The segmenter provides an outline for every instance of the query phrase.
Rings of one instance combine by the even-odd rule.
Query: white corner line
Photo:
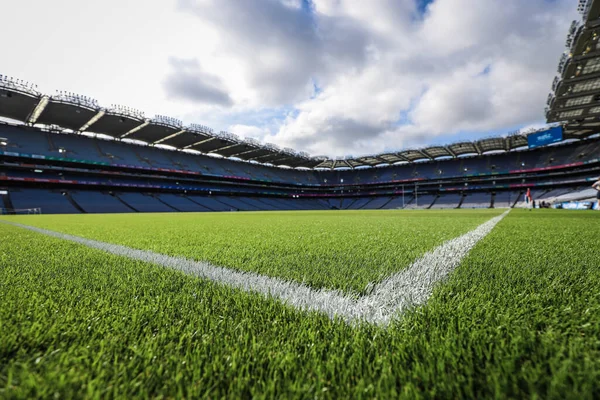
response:
[[[341,318],[349,323],[364,322],[385,326],[407,309],[424,304],[430,298],[437,283],[441,282],[456,268],[475,245],[488,234],[510,212],[510,208],[502,214],[493,218],[467,233],[446,242],[426,253],[407,268],[374,285],[372,293],[355,299],[337,290],[315,289],[303,284],[249,272],[243,272],[216,266],[206,262],[191,260],[94,240],[4,220],[0,222],[76,243],[112,254],[169,268],[248,292],[253,292],[277,299],[300,310],[317,311],[327,315],[332,319]]]

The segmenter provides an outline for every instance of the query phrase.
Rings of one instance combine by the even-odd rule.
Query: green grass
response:
[[[223,266],[306,283],[314,287],[326,287],[361,293],[370,282],[377,281],[409,265],[422,254],[448,240],[465,233],[501,212],[497,210],[457,211],[436,211],[350,211],[229,213],[100,215],[46,216],[24,216],[11,219],[23,223],[98,240],[149,250],[164,254],[182,256]]]
[[[546,210],[539,212],[513,211],[475,248],[446,283],[438,287],[429,302],[385,329],[374,326],[351,327],[318,314],[300,312],[274,301],[150,265],[117,257],[0,223],[0,398],[73,397],[106,398],[158,397],[255,398],[564,398],[589,399],[600,398],[600,213]],[[65,222],[61,230],[85,232],[85,224]],[[452,219],[453,213],[440,213],[437,221],[440,227]],[[347,218],[368,218],[378,213],[356,214]],[[139,241],[137,245],[155,246],[156,241]],[[47,224],[43,219],[27,219],[28,223]],[[290,234],[281,224],[280,237]],[[139,232],[141,236],[151,237],[151,232]],[[167,217],[146,215],[151,220]]]

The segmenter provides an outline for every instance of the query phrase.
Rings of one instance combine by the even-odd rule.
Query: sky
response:
[[[578,18],[575,0],[129,0],[109,0],[86,2],[79,0],[2,0],[3,20],[0,31],[3,40],[0,73],[37,84],[48,95],[59,89],[95,98],[104,106],[118,104],[142,110],[150,117],[159,114],[237,134],[316,155],[357,156],[487,137],[543,124],[545,104],[572,19]]]

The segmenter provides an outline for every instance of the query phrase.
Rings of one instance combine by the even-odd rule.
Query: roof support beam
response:
[[[29,124],[34,125],[37,121],[49,102],[49,97],[47,96],[43,96],[40,101],[34,109],[28,121]]]
[[[212,138],[205,139],[201,141],[194,143],[183,148],[185,149],[192,148],[194,146],[208,142],[212,140],[216,139],[216,137],[210,137]]]
[[[482,152],[480,147],[479,146],[478,142],[474,141],[473,143],[474,147],[479,155],[482,155]]]
[[[429,153],[425,150],[421,150],[420,153],[424,154],[426,156],[430,159],[431,159],[435,158]]]
[[[457,156],[455,152],[451,149],[450,148],[449,146],[444,146],[445,149],[450,153],[452,157],[456,158]]]
[[[151,144],[159,144],[167,140],[177,136],[186,132],[186,131],[187,130],[183,129],[177,132],[164,138],[154,142]]]
[[[253,149],[245,151],[238,153],[232,155],[232,157],[238,157],[240,156],[249,154],[255,152],[265,150],[261,148],[253,148]]]
[[[327,164],[332,163],[332,160],[325,160],[323,161],[314,167],[315,168],[325,168],[329,169],[333,168],[331,166],[327,166]]]
[[[258,160],[262,158],[269,157],[271,157],[275,155],[279,155],[279,153],[272,152],[274,153],[271,153],[264,155],[252,158],[254,160]]]
[[[355,159],[354,161],[358,162],[362,166],[374,166],[383,163],[389,163],[389,162],[383,159],[376,156],[370,155],[371,156],[367,156]]]
[[[145,122],[138,126],[132,129],[123,135],[122,134],[121,138],[125,138],[130,135],[138,131],[146,126],[150,124],[150,121],[145,121]]]
[[[92,125],[105,115],[105,110],[101,110],[85,124],[79,129],[80,132],[84,132],[85,131]]]
[[[271,155],[260,161],[260,162],[265,163],[270,163],[288,158],[288,156],[279,154],[273,154]]]
[[[412,162],[411,160],[404,156],[399,153],[394,153],[397,157],[401,159],[401,161]]]
[[[433,161],[433,158],[423,151],[421,150],[416,150],[414,151],[422,155],[426,158]]]
[[[232,148],[236,146],[240,145],[240,143],[234,143],[234,144],[218,148],[219,149],[214,149],[208,152],[209,153],[218,153],[220,151]]]
[[[284,157],[280,157],[273,160],[269,160],[268,162],[273,163],[281,163],[286,160],[293,159],[293,157],[291,156],[282,156]]]

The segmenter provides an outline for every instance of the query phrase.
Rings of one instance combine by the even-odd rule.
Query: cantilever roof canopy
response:
[[[589,118],[579,122],[571,123],[565,126],[564,135],[563,135],[565,139],[579,139],[587,137],[600,132],[600,121],[596,118]]]
[[[215,153],[220,154],[217,150],[222,148],[231,146],[237,142],[232,139],[214,136],[203,141],[196,143],[190,147],[191,149],[205,153]]]
[[[355,159],[346,159],[345,162],[353,168],[357,167],[361,167],[365,165],[360,161]]]
[[[20,84],[13,81],[5,80],[0,75],[0,116],[23,122],[27,122],[38,104],[39,104],[42,97],[41,94],[31,87]]]
[[[367,156],[359,157],[352,160],[344,160],[346,164],[350,161],[355,161],[359,163],[364,166],[375,166],[389,163],[384,159],[382,158],[378,155],[369,155]],[[335,167],[340,167],[343,165],[339,165]],[[355,162],[354,164],[353,162],[354,166],[356,166]],[[338,163],[341,164],[343,163]]]
[[[406,162],[410,161],[396,153],[386,153],[378,155],[378,159],[379,158],[383,160],[387,163],[389,164],[393,164],[402,162]]]
[[[449,149],[445,147],[441,146],[434,146],[423,149],[422,152],[424,154],[430,158],[434,159],[442,157],[453,157],[453,155]]]
[[[36,122],[41,124],[52,125],[56,125],[76,131],[78,131],[87,123],[99,112],[99,108],[95,105],[93,101],[74,101],[68,97],[64,96],[52,96],[49,100]]]
[[[528,146],[527,136],[523,135],[511,135],[513,136],[509,136],[505,139],[507,143],[507,150],[511,150],[523,147]]]
[[[289,166],[296,168],[298,167],[307,168],[314,168],[322,162],[319,158],[313,157],[303,158],[301,157],[296,159],[298,160],[293,163],[289,163],[288,162]]]
[[[264,147],[259,147],[261,148],[255,148],[235,154],[234,157],[236,157],[248,160],[256,160],[262,157],[272,153],[272,150]]]
[[[269,163],[274,164],[279,160],[284,159],[289,157],[290,156],[283,153],[279,150],[275,150],[263,156],[258,157],[254,158],[254,160],[262,163]],[[283,164],[278,164],[281,165]]]
[[[405,150],[398,153],[399,155],[400,156],[412,162],[420,160],[427,160],[431,158],[429,157],[421,151],[416,149],[414,150]]]
[[[475,154],[480,154],[475,144],[476,143],[468,142],[459,142],[461,143],[457,143],[449,145],[448,147],[452,152],[458,156],[464,155]]]
[[[157,115],[154,119],[146,120],[141,124],[122,135],[121,138],[133,139],[143,141],[151,144],[156,143],[169,138],[183,131],[183,129],[181,121],[171,118]]]
[[[477,146],[480,150],[482,154],[493,151],[503,151],[510,150],[507,147],[507,142],[505,138],[499,137],[489,138],[480,140],[476,142]]]
[[[90,125],[86,131],[103,134],[115,138],[119,138],[121,137],[130,131],[142,125],[144,122],[143,116],[137,116],[115,111],[106,111],[104,115],[94,123]]]
[[[324,160],[315,167],[317,168],[330,169],[334,169],[333,168],[335,162],[335,160],[327,159],[325,160]]]
[[[178,148],[186,148],[198,142],[205,140],[209,138],[211,134],[207,132],[197,131],[189,128],[185,128],[182,130],[155,142],[155,144],[162,144],[172,146]]]
[[[234,143],[225,147],[221,148],[216,151],[219,154],[223,156],[228,157],[236,156],[237,154],[244,153],[251,150],[255,149],[255,147],[245,142],[240,142],[238,143]]]
[[[443,146],[432,146],[421,149],[408,149],[397,152],[392,151],[380,154],[339,159],[330,159],[326,157],[311,157],[305,153],[298,153],[291,149],[283,149],[251,139],[241,139],[227,132],[214,133],[210,128],[194,124],[184,127],[180,120],[159,116],[148,120],[142,112],[128,108],[116,106],[107,109],[99,106],[95,101],[84,96],[62,93],[49,97],[37,92],[32,86],[0,77],[0,116],[32,124],[39,123],[57,126],[75,131],[103,134],[117,139],[124,138],[141,140],[153,145],[164,144],[180,149],[191,149],[207,154],[213,154],[280,166],[307,168],[347,168],[370,167],[430,160],[467,155],[479,155],[493,151],[508,151],[528,146],[527,136],[519,134],[506,137],[487,138],[473,142],[464,142]],[[600,44],[597,49],[584,54],[574,55],[572,59],[563,57],[560,70],[573,76],[557,78],[553,86],[556,92],[549,97],[548,120],[569,120],[564,126],[564,139],[583,138],[600,131]],[[589,26],[577,30],[577,36],[573,41],[578,43],[586,38],[594,42],[600,38],[600,31],[589,33]],[[594,0],[592,11],[597,9],[600,16],[600,0]],[[595,26],[600,27],[600,19]]]
[[[548,97],[546,115],[548,122],[566,122],[567,127],[564,133],[580,138],[592,134],[586,129],[569,129],[568,125],[579,125],[584,121],[600,120],[600,0],[590,0],[586,2],[580,2],[579,9],[583,17],[582,23],[574,22],[569,30],[566,41],[567,49],[561,58],[558,68],[559,76],[555,77],[552,86],[552,92]]]

